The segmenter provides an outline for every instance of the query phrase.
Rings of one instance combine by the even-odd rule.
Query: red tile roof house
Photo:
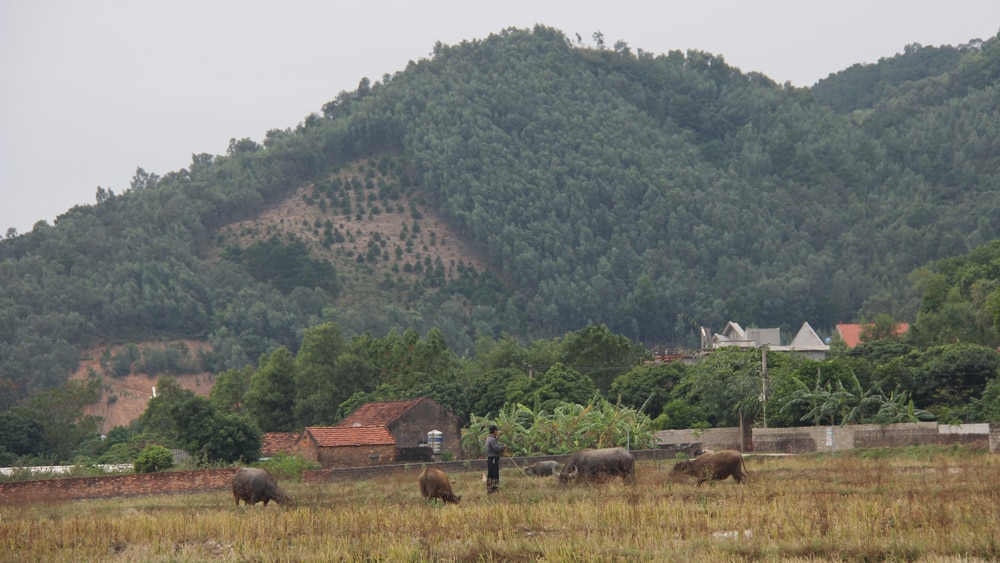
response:
[[[326,468],[356,467],[431,460],[431,450],[427,447],[428,432],[435,430],[442,432],[442,451],[450,451],[460,458],[460,419],[429,398],[424,397],[410,400],[370,403],[361,406],[333,427],[307,427],[296,442],[295,450],[306,459],[317,462]]]
[[[262,443],[261,452],[262,458],[270,458],[279,453],[294,455],[296,443],[302,432],[269,432],[262,435]]]
[[[853,348],[859,344],[862,331],[867,327],[872,325],[868,324],[837,324],[836,329],[837,333],[847,346],[849,348]],[[907,332],[909,327],[909,323],[898,323],[896,329],[896,334],[901,335]]]
[[[304,459],[318,463],[325,468],[343,468],[390,464],[395,462],[396,442],[385,427],[358,427],[306,427],[296,442],[296,450]]]
[[[461,421],[458,417],[427,396],[409,400],[369,403],[363,405],[335,425],[335,427],[368,426],[384,426],[394,439],[399,452],[427,444],[429,431],[436,430],[442,432],[442,451],[452,452],[457,460],[461,457],[460,437]]]

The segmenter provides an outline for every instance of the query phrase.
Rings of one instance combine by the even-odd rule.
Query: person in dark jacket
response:
[[[506,447],[498,442],[498,428],[494,425],[489,426],[489,435],[486,440],[487,468],[487,476],[486,485],[488,494],[497,492],[499,487],[499,468],[500,458]]]

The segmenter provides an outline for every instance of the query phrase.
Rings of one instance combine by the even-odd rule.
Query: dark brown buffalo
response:
[[[278,486],[274,478],[265,468],[249,468],[245,467],[239,469],[233,477],[231,482],[234,497],[237,507],[242,499],[246,504],[252,506],[261,500],[265,507],[272,500],[279,504],[286,505],[294,504],[294,499]]]
[[[558,474],[557,470],[558,462],[549,460],[551,461],[539,461],[524,468],[524,473],[528,475],[541,476],[549,476]]]
[[[634,478],[634,456],[622,447],[615,448],[593,449],[580,450],[567,460],[562,471],[556,473],[561,483],[567,483],[571,480],[578,479],[597,481],[619,476],[630,483]]]
[[[748,475],[743,458],[740,452],[733,450],[723,450],[712,453],[705,453],[692,460],[678,462],[671,471],[671,476],[682,475],[690,475],[698,478],[698,485],[707,480],[723,480],[731,476],[738,483],[742,483]]]
[[[453,503],[458,504],[462,497],[454,494],[447,474],[440,470],[432,467],[424,468],[418,477],[421,493],[426,499],[439,499],[446,503]]]

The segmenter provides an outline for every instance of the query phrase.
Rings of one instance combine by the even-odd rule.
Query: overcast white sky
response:
[[[138,166],[160,175],[189,166],[192,153],[224,154],[230,138],[262,140],[267,130],[293,127],[342,91],[354,90],[363,76],[375,80],[405,68],[408,61],[428,58],[437,40],[448,45],[484,37],[508,27],[529,28],[541,23],[588,42],[600,30],[609,46],[622,39],[633,49],[659,54],[672,50],[696,49],[722,55],[730,65],[768,75],[777,82],[805,86],[856,63],[869,63],[901,52],[905,44],[955,45],[995,36],[1000,29],[1000,0],[845,0],[821,2],[800,0],[598,1],[589,0],[425,1],[180,0],[160,1],[106,0],[0,0],[0,237],[11,227],[24,234],[39,220],[50,222],[74,205],[94,203],[97,185],[123,193]]]

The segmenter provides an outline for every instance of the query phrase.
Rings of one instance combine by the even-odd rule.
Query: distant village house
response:
[[[332,427],[307,427],[296,439],[293,450],[305,459],[316,462],[327,468],[357,467],[371,465],[432,461],[434,453],[432,445],[428,443],[428,434],[434,430],[440,433],[440,452],[452,452],[456,459],[460,457],[460,435],[461,419],[430,398],[423,397],[410,400],[366,403]]]
[[[730,321],[721,333],[714,333],[706,327],[700,327],[702,351],[709,351],[728,346],[733,346],[743,349],[753,349],[767,346],[770,350],[795,353],[814,360],[823,360],[829,351],[829,345],[821,340],[807,321],[803,324],[789,345],[781,345],[780,328],[755,328],[743,329],[738,323]]]

